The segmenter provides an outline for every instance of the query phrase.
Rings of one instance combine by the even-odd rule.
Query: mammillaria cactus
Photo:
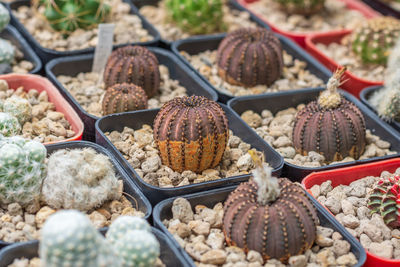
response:
[[[223,39],[219,46],[217,54],[218,74],[226,81],[230,84],[251,87],[258,85],[270,85],[278,79],[281,75],[283,67],[282,47],[278,38],[269,30],[262,28],[241,28],[230,33]]]
[[[70,33],[79,28],[86,29],[93,27],[105,21],[110,12],[111,8],[106,2],[105,0],[35,0],[36,4],[43,5],[45,8],[44,16],[50,24],[53,29],[65,33]]]
[[[206,169],[213,168],[218,165],[221,160],[228,142],[229,134],[228,121],[224,112],[218,103],[201,96],[187,96],[175,98],[163,105],[156,117],[153,124],[154,132],[154,139],[160,152],[161,157],[163,164],[178,172],[182,172],[188,170],[199,173]]]
[[[133,84],[121,83],[123,84],[115,84],[108,88],[103,98],[102,104],[103,110],[103,115],[106,115],[116,113],[146,109],[147,107],[147,98],[146,94],[142,88]]]
[[[246,253],[250,250],[258,251],[262,256],[264,260],[274,258],[286,263],[290,256],[297,255],[302,253],[311,248],[316,237],[316,226],[319,222],[315,208],[300,185],[293,183],[285,178],[278,179],[271,176],[271,168],[260,160],[253,151],[249,151],[255,162],[257,167],[253,173],[253,178],[246,182],[239,185],[228,197],[224,204],[223,230],[225,235],[226,241],[229,246],[237,246],[244,249]]]
[[[289,14],[299,14],[307,16],[310,15],[314,14],[321,10],[324,6],[325,0],[313,0],[309,1],[305,0],[276,0],[281,6],[284,11]]]
[[[4,30],[9,23],[10,19],[10,17],[8,9],[2,4],[0,4],[0,31]]]
[[[82,149],[74,149],[68,150],[62,149],[57,151],[50,156],[48,160],[48,173],[43,182],[42,195],[43,200],[50,206],[57,209],[63,208],[66,209],[76,209],[82,211],[88,211],[100,206],[109,200],[118,199],[120,194],[118,189],[119,183],[113,166],[109,159],[106,155],[97,152],[91,148],[84,148]]]
[[[170,18],[184,31],[193,34],[208,34],[226,30],[223,21],[223,0],[166,0],[166,7]]]
[[[142,88],[146,93],[149,98],[156,94],[160,85],[160,75],[157,57],[150,51],[147,48],[139,46],[128,46],[119,48],[112,52],[107,62],[103,77],[105,85],[105,89],[117,83],[132,83]]]
[[[22,205],[27,205],[39,199],[42,182],[46,174],[46,167],[45,163],[46,153],[46,149],[41,143],[34,141],[28,141],[20,137],[4,137],[0,136],[0,203],[6,204],[16,202]]]
[[[400,227],[400,176],[396,175],[395,176],[381,177],[374,187],[368,198],[368,208],[370,208],[372,214],[375,213],[382,215],[384,222],[388,225],[392,227]]]
[[[359,109],[351,102],[347,100],[338,93],[337,90],[341,83],[341,78],[345,71],[345,68],[335,72],[328,82],[326,90],[322,92],[318,99],[309,103],[301,110],[296,115],[294,125],[292,138],[294,146],[297,152],[303,155],[307,155],[311,151],[317,152],[323,155],[327,162],[335,161],[339,161],[349,156],[357,160],[364,151],[366,143],[366,128],[363,115]]]
[[[142,218],[134,216],[120,216],[114,221],[113,222],[110,227],[106,234],[106,236],[107,240],[113,244],[114,244],[125,235],[126,232],[132,230],[141,230],[151,232],[151,228],[148,222]]]
[[[392,17],[377,17],[367,21],[365,25],[354,30],[351,36],[353,51],[361,58],[364,63],[370,63],[385,64],[389,55],[391,50],[400,36],[400,21]]]
[[[7,137],[14,136],[19,134],[21,130],[21,126],[19,123],[17,118],[12,115],[8,113],[2,112],[0,112],[0,134]]]
[[[11,97],[6,99],[3,104],[3,111],[12,115],[16,117],[21,125],[30,120],[32,116],[32,107],[27,99],[22,98],[17,96],[13,96]]]
[[[14,47],[11,45],[9,41],[5,40],[0,38],[0,64],[2,63],[6,63],[10,64],[14,59],[15,51]]]

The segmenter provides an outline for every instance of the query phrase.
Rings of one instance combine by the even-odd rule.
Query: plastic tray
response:
[[[217,34],[219,35],[207,36],[201,36],[193,37],[175,42],[172,45],[173,52],[195,72],[212,88],[218,93],[219,101],[225,103],[234,97],[220,91],[216,88],[202,75],[194,68],[184,56],[180,54],[180,51],[184,51],[191,55],[195,55],[208,50],[217,50],[220,42],[227,34]],[[307,63],[307,69],[326,83],[332,74],[331,72],[291,40],[281,35],[277,35],[282,44],[282,48],[296,59],[303,61]]]
[[[392,173],[396,171],[396,169],[400,167],[400,158],[388,160],[365,164],[357,166],[342,168],[334,170],[326,171],[315,173],[310,174],[303,180],[302,185],[311,193],[309,189],[314,185],[319,185],[328,180],[332,180],[332,187],[335,187],[341,184],[344,185],[348,185],[352,182],[359,179],[369,176],[380,176],[382,171],[388,171]],[[371,267],[382,266],[389,267],[396,267],[400,266],[400,260],[392,260],[380,257],[377,256],[367,251],[367,259],[364,267]]]
[[[304,40],[309,36],[319,32],[304,32],[306,33],[299,32],[287,31],[282,29],[277,25],[271,23],[262,15],[256,12],[251,11],[248,8],[249,3],[256,2],[259,0],[232,0],[236,2],[252,14],[258,17],[270,26],[272,30],[278,33],[290,38],[300,45],[303,49],[306,45]],[[346,4],[347,8],[359,11],[361,13],[367,18],[371,18],[381,15],[375,11],[368,6],[357,0],[338,0]],[[341,30],[336,29],[328,32],[336,32]]]
[[[95,123],[99,117],[90,114],[83,109],[83,108],[61,83],[57,79],[57,75],[76,75],[81,72],[90,72],[92,67],[93,58],[93,54],[86,55],[81,55],[70,57],[66,57],[55,59],[48,63],[45,67],[47,76],[58,88],[62,94],[74,108],[84,122],[85,126],[84,136],[84,140],[95,141]],[[201,95],[213,100],[217,100],[217,95],[203,80],[198,77],[174,55],[170,52],[166,50],[158,48],[148,47],[150,51],[154,52],[158,59],[159,63],[168,67],[172,79],[179,80],[180,84],[186,88],[189,95]]]
[[[131,176],[133,176],[135,182],[153,205],[164,199],[171,197],[217,188],[239,183],[249,179],[250,174],[234,176],[207,182],[200,183],[182,186],[174,188],[162,188],[151,185],[143,181],[124,157],[105,135],[104,132],[118,131],[122,131],[125,126],[134,129],[139,129],[144,124],[152,125],[155,117],[160,109],[152,109],[152,110],[133,112],[111,115],[101,118],[96,124],[96,142],[110,150]],[[283,158],[266,143],[244,123],[240,119],[234,112],[225,105],[220,104],[225,112],[229,122],[229,127],[233,132],[236,135],[256,149],[263,152],[267,161],[273,169],[274,175],[279,176],[283,165]]]
[[[48,95],[49,101],[55,105],[56,111],[63,113],[68,121],[72,127],[72,130],[76,133],[73,137],[63,140],[45,143],[43,144],[58,143],[72,141],[77,140],[81,140],[84,128],[83,122],[78,115],[74,110],[71,105],[67,102],[59,92],[55,86],[47,79],[43,77],[37,75],[29,74],[7,74],[5,75],[0,75],[0,79],[3,79],[7,81],[10,88],[16,89],[21,86],[23,86],[25,91],[29,91],[31,89],[35,89],[39,92],[46,91]]]
[[[321,226],[330,227],[341,234],[344,240],[348,241],[351,245],[350,251],[356,256],[358,263],[352,267],[358,267],[363,265],[366,259],[365,251],[362,247],[351,234],[347,232],[343,226],[325,209],[314,198],[310,197],[310,198],[316,207]],[[185,257],[188,262],[195,266],[193,260],[177,242],[162,222],[166,219],[172,218],[171,208],[175,198],[171,198],[161,202],[154,207],[153,217],[154,225],[165,233],[179,248],[181,252]],[[232,191],[237,187],[233,186],[227,188],[212,190],[207,192],[199,193],[183,196],[185,198],[190,202],[192,208],[198,205],[204,205],[208,207],[212,207],[219,202],[224,202],[231,191]]]
[[[4,29],[4,30],[0,32],[0,37],[4,39],[8,40],[22,52],[24,56],[24,60],[31,61],[29,62],[33,63],[34,67],[29,73],[33,74],[37,74],[41,71],[42,67],[42,65],[41,61],[37,55],[34,52],[30,46],[27,42],[22,36],[13,26],[9,25]]]
[[[347,35],[351,33],[350,31],[341,31],[334,33],[325,33],[317,34],[310,36],[306,38],[306,50],[313,56],[329,69],[332,71],[339,69],[342,66],[340,65],[317,48],[316,44],[321,43],[327,45],[334,42],[339,44],[343,38]],[[346,71],[343,80],[348,80],[340,87],[349,92],[358,98],[361,91],[362,90],[367,87],[377,85],[382,85],[383,81],[374,81],[361,78],[349,71]]]
[[[152,212],[152,207],[147,199],[135,184],[131,182],[131,178],[127,174],[112,154],[108,151],[102,147],[92,142],[80,141],[73,142],[57,144],[46,145],[47,153],[49,155],[58,150],[63,149],[67,149],[84,148],[88,147],[92,148],[98,152],[104,154],[109,158],[112,163],[114,167],[116,172],[123,182],[124,186],[124,192],[135,198],[136,202],[128,198],[133,205],[137,210],[142,211],[145,215],[144,219],[149,219]],[[11,244],[0,240],[0,248],[10,245]],[[104,227],[100,229],[105,229]]]
[[[139,14],[139,9],[146,5],[157,6],[160,1],[161,0],[131,0],[133,3],[135,12]],[[250,19],[254,22],[256,23],[260,26],[266,28],[270,28],[267,24],[256,16],[252,14],[250,14]],[[238,3],[231,1],[227,4],[229,4],[230,8],[236,9],[242,11],[247,11],[246,9],[241,6]],[[163,39],[160,35],[161,45],[162,47],[166,48],[170,48],[170,47],[173,42]]]
[[[239,97],[232,100],[227,104],[238,114],[241,114],[249,108],[254,111],[260,113],[265,109],[269,109],[274,114],[279,111],[291,107],[295,107],[299,104],[304,103],[308,103],[317,98],[322,88],[318,89],[320,90],[310,89],[300,90],[296,92],[284,92],[273,95],[264,95],[243,97]],[[350,101],[357,105],[363,114],[365,119],[367,129],[371,130],[372,133],[391,143],[391,149],[400,152],[400,138],[394,129],[381,121],[376,115],[353,96],[344,91],[340,90],[341,93]],[[400,153],[379,157],[375,157],[371,159],[358,160],[350,162],[336,164],[312,168],[310,167],[303,167],[292,164],[285,161],[285,164],[282,172],[283,176],[287,177],[294,181],[299,181],[312,172],[320,171],[342,167],[355,165],[389,158],[398,157]]]
[[[379,12],[384,15],[391,16],[395,17],[400,18],[400,11],[393,8],[389,5],[382,1],[378,0],[362,0],[364,3],[368,5],[373,9]]]
[[[160,243],[160,258],[164,264],[168,267],[185,267],[190,266],[184,259],[179,250],[176,246],[166,235],[156,228],[152,227],[152,232]],[[0,256],[0,266],[8,266],[16,259],[23,258],[30,259],[38,256],[39,245],[39,241],[31,241],[27,242],[11,245],[1,251]]]
[[[59,57],[66,56],[70,56],[87,53],[93,53],[95,48],[89,48],[77,50],[67,51],[59,51],[43,47],[30,33],[25,27],[17,18],[13,13],[13,11],[18,9],[21,6],[31,6],[30,0],[16,0],[16,1],[9,3],[8,7],[10,11],[11,19],[11,24],[17,28],[17,29],[28,42],[36,53],[41,59],[44,64],[54,58]],[[135,12],[135,9],[130,1],[131,0],[122,0],[125,2],[130,4],[131,8],[131,14],[135,14],[141,19],[143,28],[147,30],[154,39],[150,41],[146,42],[140,42],[135,44],[144,45],[158,45],[160,38],[159,34],[148,21],[139,14]],[[118,45],[114,45],[114,47],[119,47],[124,45],[122,44]]]

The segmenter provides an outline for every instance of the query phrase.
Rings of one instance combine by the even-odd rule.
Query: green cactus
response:
[[[9,113],[17,118],[20,124],[22,125],[26,122],[30,120],[32,115],[32,108],[28,100],[17,96],[13,96],[11,97],[6,99],[3,104],[3,112]]]
[[[223,0],[166,0],[166,6],[170,19],[174,22],[184,31],[193,34],[207,34],[225,31],[226,28],[223,22],[223,12],[222,8],[223,4]]]
[[[312,15],[319,12],[324,6],[325,0],[313,0],[309,1],[299,0],[274,0],[279,3],[286,13],[291,14],[297,14],[306,15],[304,16]]]
[[[10,17],[8,9],[2,4],[0,4],[0,31],[4,30],[9,23],[10,19]]]
[[[39,142],[26,140],[21,137],[0,137],[0,203],[8,204],[9,203],[16,202],[24,206],[38,199],[39,200],[42,182],[46,174],[46,167],[45,163],[46,153],[46,148]]]
[[[8,113],[2,112],[0,112],[0,134],[7,137],[14,136],[19,134],[21,130],[21,126],[19,123],[17,118],[12,115]]]
[[[151,232],[151,228],[148,222],[142,218],[134,216],[120,216],[112,223],[106,235],[107,240],[113,244],[114,244],[125,235],[126,232],[130,230],[142,230],[146,231]]]
[[[351,36],[351,41],[352,49],[359,57],[365,63],[385,64],[392,48],[395,44],[400,35],[400,21],[392,17],[379,17],[368,20],[365,25],[354,30]]]
[[[15,50],[14,48],[9,41],[5,40],[0,38],[0,64],[2,63],[6,63],[10,64],[14,60]]]
[[[44,15],[52,27],[55,31],[60,31],[64,33],[70,33],[79,28],[84,29],[91,28],[105,21],[111,10],[110,5],[106,4],[104,0],[40,0],[38,5],[45,5],[45,10]]]

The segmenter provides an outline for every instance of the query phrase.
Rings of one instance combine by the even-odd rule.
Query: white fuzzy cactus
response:
[[[120,216],[112,223],[106,235],[107,239],[108,240],[113,244],[115,244],[117,240],[121,239],[125,234],[127,231],[132,230],[142,230],[146,231],[151,232],[151,228],[148,222],[142,218],[134,216]]]
[[[12,115],[8,113],[2,112],[0,112],[0,134],[7,137],[12,136],[18,135],[21,131],[21,126],[17,118]]]
[[[3,112],[4,112],[8,113],[16,117],[21,125],[24,125],[24,123],[30,120],[32,116],[32,108],[28,100],[17,96],[13,96],[11,97],[6,99],[3,104]]]
[[[49,157],[48,164],[48,173],[43,183],[42,194],[42,199],[50,206],[57,209],[63,208],[66,209],[76,209],[82,211],[88,211],[101,206],[107,201],[117,199],[120,197],[118,178],[111,162],[107,156],[97,152],[91,148],[83,148],[85,149],[58,150]]]

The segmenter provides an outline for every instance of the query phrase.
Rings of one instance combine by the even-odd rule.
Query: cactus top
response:
[[[326,109],[330,109],[337,108],[340,104],[342,100],[342,99],[341,95],[337,92],[338,87],[341,85],[341,79],[346,70],[345,66],[335,72],[333,76],[329,79],[327,85],[326,90],[321,93],[318,99],[318,103],[321,108]]]

